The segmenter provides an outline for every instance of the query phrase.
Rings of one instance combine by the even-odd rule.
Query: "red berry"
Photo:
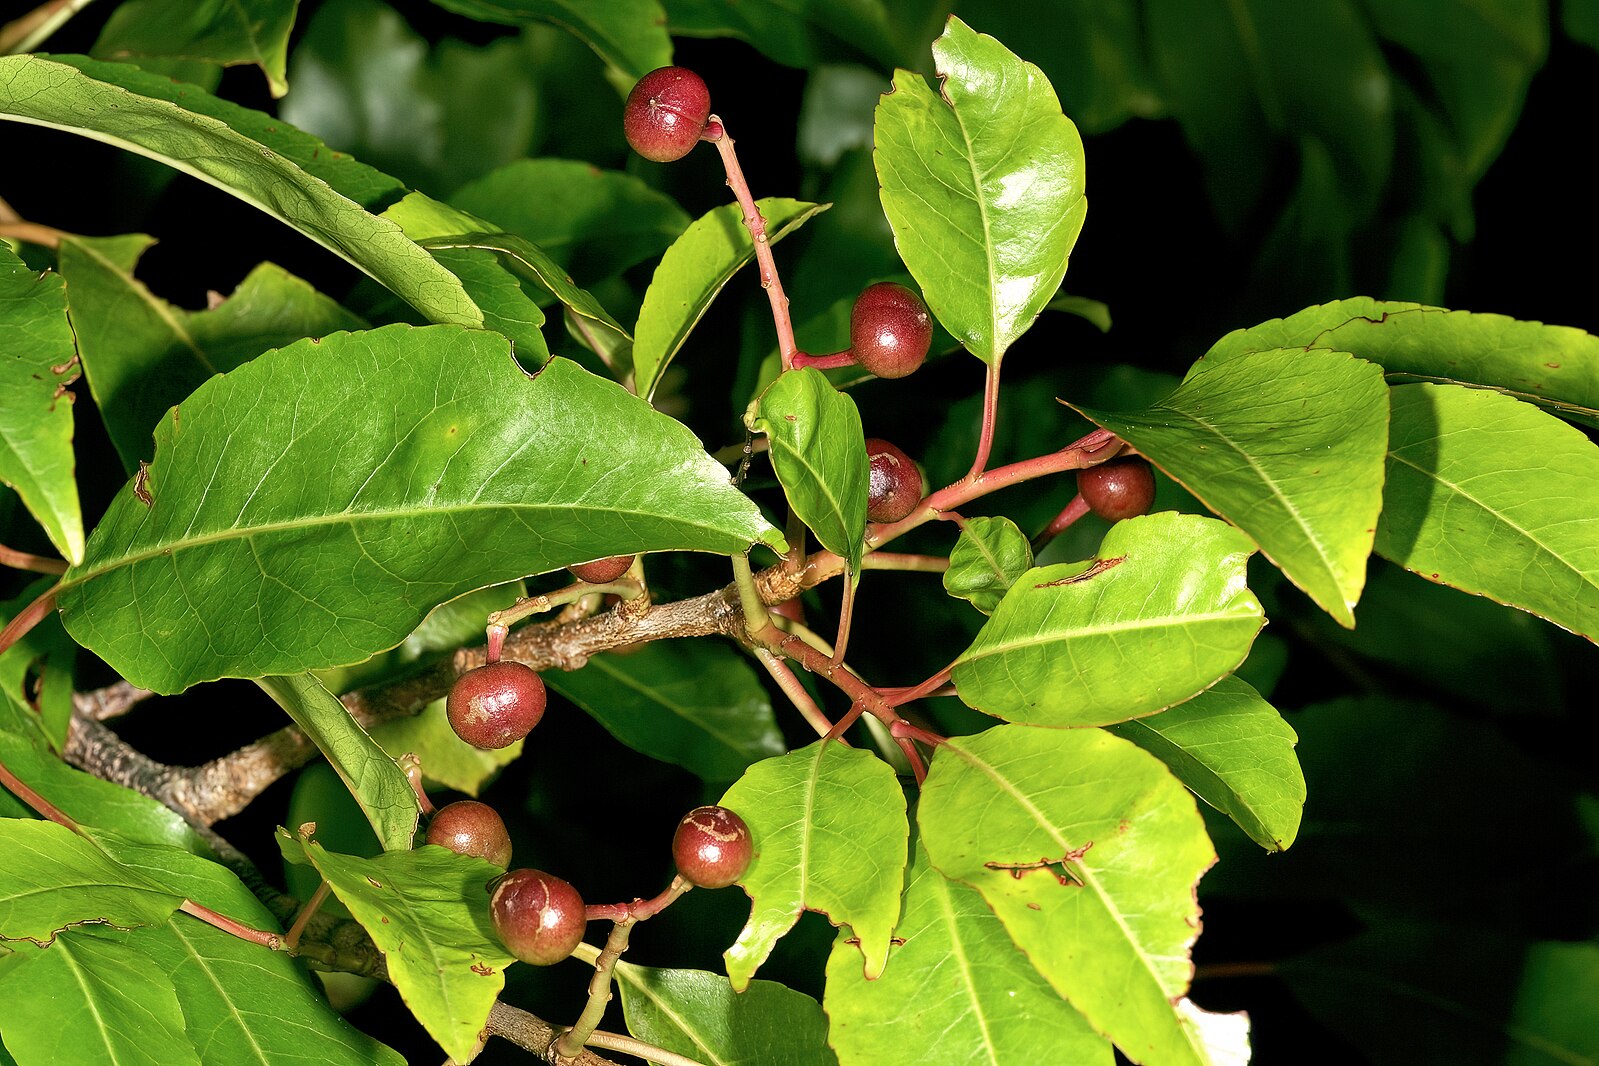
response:
[[[467,743],[482,749],[503,748],[525,737],[539,723],[546,705],[545,686],[538,674],[521,662],[502,660],[463,673],[452,686],[446,701],[447,719],[457,735]]]
[[[585,903],[573,886],[564,880],[539,870],[520,869],[507,873],[491,883],[491,916],[500,939],[511,953],[521,961],[540,966],[552,965],[569,957],[581,941],[586,930]]]
[[[608,557],[569,567],[570,572],[580,580],[595,584],[604,584],[616,581],[626,573],[634,561],[634,555]]]
[[[927,307],[920,296],[904,286],[889,281],[870,286],[861,292],[852,309],[850,335],[851,345],[856,361],[868,371],[880,378],[901,378],[917,370],[924,362],[931,344],[932,324]]]
[[[644,158],[657,162],[670,162],[682,158],[695,146],[706,126],[710,111],[710,96],[704,81],[694,72],[683,67],[669,66],[651,71],[638,81],[627,98],[623,116],[624,134],[629,144]]]
[[[477,857],[503,869],[508,866],[511,856],[511,842],[504,822],[494,809],[488,805],[474,800],[460,800],[440,808],[429,823],[425,843],[439,845],[458,853]]]
[[[753,842],[748,826],[738,814],[719,806],[702,806],[688,813],[680,822],[673,839],[673,857],[679,873],[686,880],[701,888],[720,888],[737,882],[748,869],[753,856]]]
[[[919,466],[902,450],[885,440],[870,438],[865,443],[870,466],[868,489],[867,518],[874,523],[896,522],[908,516],[923,498],[924,482]]]
[[[1155,493],[1155,482],[1150,462],[1140,457],[1132,456],[1111,461],[1078,471],[1078,490],[1084,501],[1095,514],[1111,522],[1147,514],[1153,504]]]

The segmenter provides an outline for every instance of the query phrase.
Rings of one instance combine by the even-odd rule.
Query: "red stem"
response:
[[[857,587],[854,575],[846,568],[845,572],[839,623],[837,628],[833,654],[831,658],[832,665],[836,666],[843,662],[848,643],[852,624]]]
[[[25,635],[46,616],[55,606],[59,585],[44,592],[12,619],[0,632],[0,653],[6,651]]]
[[[822,738],[828,736],[832,729],[832,723],[803,686],[792,670],[776,654],[765,648],[757,648],[756,653],[759,660],[802,716]]]
[[[1000,374],[1000,364],[997,360],[987,366],[979,443],[975,459],[966,479],[975,479],[986,469],[991,453],[994,434],[997,420]]]
[[[673,902],[691,889],[693,884],[676,875],[670,885],[656,896],[648,900],[635,899],[630,903],[587,905],[585,909],[585,916],[588,921],[604,920],[633,922],[646,920],[658,914]]]
[[[51,575],[59,575],[65,573],[69,565],[64,561],[17,550],[0,543],[0,565]]]
[[[260,945],[274,951],[281,950],[283,942],[279,934],[251,927],[186,898],[178,909],[212,926],[246,941]]]
[[[793,368],[810,367],[820,370],[837,369],[856,365],[857,361],[851,348],[843,351],[826,355],[812,355],[802,352],[797,352],[792,362]]]
[[[41,816],[75,832],[79,831],[78,823],[15,776],[15,774],[0,761],[0,783]]]
[[[1033,541],[1032,547],[1035,552],[1039,551],[1058,535],[1088,513],[1090,508],[1079,493],[1068,504]]]
[[[782,366],[785,371],[793,368],[798,349],[794,339],[787,298],[782,287],[771,251],[765,221],[753,198],[737,158],[733,140],[719,118],[713,115],[707,128],[706,139],[711,139],[720,154],[727,176],[727,182],[742,209],[745,226],[750,232],[760,270],[761,283],[768,295],[778,339]]]

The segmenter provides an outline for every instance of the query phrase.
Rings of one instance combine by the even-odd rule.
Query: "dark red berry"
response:
[[[595,584],[604,584],[616,581],[626,573],[634,561],[634,555],[608,557],[569,567],[570,572],[580,580]]]
[[[540,966],[552,965],[569,957],[583,938],[586,928],[585,903],[573,886],[564,880],[539,870],[520,869],[505,874],[491,884],[491,916],[500,939],[511,953],[521,961]]]
[[[1155,482],[1150,462],[1140,457],[1133,456],[1114,460],[1078,471],[1078,490],[1084,501],[1095,514],[1111,522],[1147,514],[1154,503]]]
[[[492,806],[473,800],[460,800],[437,810],[428,826],[425,843],[440,845],[458,853],[477,857],[503,869],[508,866],[511,856],[511,842],[504,822]]]
[[[882,282],[870,286],[861,292],[851,311],[851,348],[858,363],[879,378],[901,378],[917,370],[924,362],[931,344],[932,324],[927,307],[919,295],[906,287],[892,282]]]
[[[518,661],[502,660],[463,673],[452,686],[446,701],[447,719],[457,735],[469,744],[482,749],[503,748],[525,737],[539,723],[546,705],[546,687],[536,672]]]
[[[686,880],[701,888],[720,888],[737,882],[747,870],[753,857],[753,842],[748,826],[738,814],[719,806],[702,806],[688,813],[680,822],[673,839],[673,857],[679,873]]]
[[[869,521],[876,523],[888,523],[900,521],[911,513],[924,496],[923,476],[917,465],[903,450],[885,440],[870,438],[865,443],[870,465],[867,514]]]
[[[704,81],[692,71],[681,67],[669,66],[656,69],[639,80],[630,92],[625,105],[623,122],[625,137],[632,148],[645,158],[657,162],[672,162],[685,156],[699,140],[710,116],[710,96]]]

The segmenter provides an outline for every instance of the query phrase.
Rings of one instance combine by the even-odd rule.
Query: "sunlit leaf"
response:
[[[665,252],[645,295],[634,334],[634,392],[647,398],[653,393],[664,370],[730,277],[754,257],[754,247],[738,204],[727,204],[712,210],[690,224]],[[756,201],[767,223],[768,244],[776,244],[827,206],[780,198],[768,198]]]
[[[1200,1064],[1228,1061],[1208,1047],[1207,1026],[1182,1006],[1193,970],[1189,954],[1200,924],[1194,886],[1216,857],[1192,798],[1157,759],[1128,742],[1096,729],[1048,730],[1002,725],[976,736],[954,738],[936,750],[917,816],[930,860],[941,874],[974,886],[1050,984],[1137,1062]]]
[[[66,320],[62,278],[54,273],[41,274],[27,267],[6,245],[0,243],[0,480],[13,487],[62,555],[73,563],[81,561],[83,550],[83,523],[78,497],[72,445],[74,427],[73,406],[58,390],[72,378],[73,337]]]
[[[936,317],[961,344],[987,363],[997,363],[1056,293],[1086,214],[1082,141],[1043,73],[988,35],[979,35],[954,16],[932,49],[942,86],[938,94],[917,74],[901,70],[877,108],[875,156],[884,205],[899,251]]]
[[[979,893],[961,883],[948,880],[929,864],[924,846],[917,844],[903,899],[903,913],[885,974],[876,981],[865,981],[858,964],[858,951],[840,936],[829,959],[825,1003],[831,1025],[830,1039],[845,1066],[870,1066],[891,1062],[914,1062],[927,1066],[961,1066],[974,1062],[1055,1062],[1086,1066],[1108,1066],[1114,1060],[1111,1046],[1034,968]]]
[[[94,47],[94,54],[102,58],[149,57],[200,60],[221,65],[255,64],[266,74],[273,97],[280,97],[287,91],[286,68],[288,41],[300,0],[132,0],[115,7]]]
[[[1352,625],[1382,501],[1383,456],[1388,434],[1386,390],[1379,367],[1338,353],[1283,349],[1220,362],[1200,361],[1174,393],[1144,411],[1124,414],[1082,408],[1086,416],[1125,439],[1208,506],[1244,530],[1295,584],[1344,625]]]
[[[776,982],[755,980],[742,992],[735,992],[726,976],[697,970],[652,968],[623,962],[617,964],[616,975],[629,1032],[643,1041],[712,1066],[836,1066],[837,1061],[828,1046],[828,1020],[814,999]]]
[[[1146,715],[1188,699],[1242,663],[1263,621],[1261,605],[1244,585],[1246,561],[1254,549],[1240,532],[1213,519],[1164,512],[1116,523],[1106,535],[1096,560],[1036,568],[1023,575],[1005,596],[970,647],[956,660],[952,676],[962,700],[972,707],[1012,721],[1051,726],[1098,725]]]
[[[313,841],[302,843],[281,830],[278,839],[286,858],[309,860],[383,953],[389,976],[411,1012],[457,1062],[469,1059],[492,1006],[504,983],[504,968],[514,960],[497,937],[489,913],[487,884],[504,872],[486,862],[433,845],[366,859],[329,852]]]
[[[968,600],[983,613],[990,615],[1013,584],[1033,566],[1033,553],[1026,537],[1012,520],[1002,517],[974,517],[967,520],[949,558],[949,567],[943,577],[944,588],[952,596]]]
[[[0,819],[0,852],[6,856],[5,879],[0,884],[0,940],[30,940],[40,945],[48,944],[57,933],[72,925],[99,922],[125,927],[163,923],[181,903],[183,898],[134,870],[116,863],[94,844],[61,825],[44,820]]]
[[[836,925],[848,925],[859,942],[865,976],[880,976],[889,951],[889,939],[898,914],[908,835],[904,797],[891,767],[867,751],[824,740],[754,765],[723,796],[720,804],[741,813],[750,828],[757,853],[740,883],[753,901],[751,917],[735,943],[723,954],[734,989],[748,988],[751,977],[806,909],[822,912]]]
[[[1162,713],[1108,727],[1110,732],[1133,742],[1160,758],[1185,785],[1215,808],[1227,814],[1258,843],[1272,852],[1286,849],[1297,835],[1306,793],[1304,777],[1293,751],[1297,736],[1282,716],[1247,683],[1230,676],[1189,700]]]
[[[792,507],[825,548],[846,559],[853,573],[859,570],[867,514],[869,466],[859,412],[853,400],[833,387],[820,371],[807,367],[781,374],[765,391],[745,419],[750,430],[767,435],[772,465]]]
[[[709,782],[732,781],[754,762],[783,753],[784,745],[768,696],[746,659],[727,645],[705,641],[674,640],[649,643],[621,655],[595,655],[580,671],[551,671],[544,675],[548,686],[579,705],[623,743],[651,757],[680,765]]]
[[[450,327],[391,327],[291,345],[208,382],[162,421],[150,473],[123,490],[91,539],[88,560],[65,577],[58,599],[69,631],[133,682],[168,692],[217,676],[259,676],[355,662],[404,639],[435,604],[475,588],[606,554],[672,549],[736,552],[758,538],[782,541],[686,428],[566,360],[555,360],[531,380],[514,364],[502,336]],[[302,406],[308,393],[318,396],[314,412]]]
[[[290,152],[275,151],[276,137],[256,140],[256,133],[275,134],[278,129],[266,116],[212,100],[199,90],[120,64],[107,64],[74,57],[0,56],[0,119],[20,120],[97,139],[139,152],[209,183],[279,219],[372,276],[433,321],[479,326],[483,320],[457,279],[401,233],[398,227],[363,210],[363,200],[389,179],[366,168],[350,171],[334,159],[315,169],[298,164],[297,154],[333,153],[293,130],[285,131],[282,140]]]
[[[1522,402],[1494,392],[1428,384],[1395,386],[1387,483],[1376,545],[1381,554],[1426,578],[1532,612],[1591,640],[1599,640],[1599,450],[1583,433]]]

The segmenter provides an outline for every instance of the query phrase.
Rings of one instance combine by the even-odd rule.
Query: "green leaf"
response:
[[[360,328],[364,323],[302,281],[268,262],[252,270],[229,298],[209,309],[192,313],[162,300],[132,275],[135,262],[155,241],[143,234],[104,238],[64,239],[58,253],[60,269],[67,282],[67,303],[84,371],[113,443],[129,473],[153,454],[152,431],[168,408],[184,399],[211,375],[231,370],[265,351],[307,337]]]
[[[722,796],[721,804],[741,813],[750,828],[757,852],[741,883],[753,902],[751,916],[735,943],[723,954],[734,989],[743,990],[781,937],[791,929],[804,909],[822,912],[836,925],[848,925],[859,942],[867,978],[879,977],[888,956],[890,935],[897,919],[908,836],[904,797],[891,767],[867,751],[822,741],[754,765]]]
[[[1081,1014],[1055,992],[1012,941],[1000,921],[973,888],[948,880],[931,866],[924,846],[918,841],[903,899],[903,912],[887,969],[880,979],[868,982],[861,976],[856,949],[839,937],[828,960],[826,1003],[832,1039],[843,1066],[915,1061],[923,1066],[962,1066],[969,1063],[1052,1062],[1086,1066],[1111,1066],[1112,1045],[1094,1031]]]
[[[1392,389],[1392,423],[1385,504],[1375,546],[1382,555],[1427,578],[1537,614],[1592,641],[1599,640],[1599,450],[1583,433],[1522,402],[1493,392],[1417,383]]]
[[[461,1062],[469,1059],[492,1006],[504,983],[504,968],[514,960],[495,935],[489,911],[488,883],[504,872],[486,862],[433,845],[366,859],[329,852],[313,841],[299,842],[280,829],[278,841],[287,859],[298,861],[302,852],[383,953],[388,974],[408,1008],[449,1055]]]
[[[1240,532],[1216,520],[1168,512],[1121,521],[1107,532],[1096,560],[1032,569],[1007,593],[970,647],[957,659],[951,676],[963,701],[976,709],[1013,721],[1052,726],[1099,725],[1147,715],[1186,700],[1238,668],[1264,621],[1260,603],[1244,585],[1246,562],[1254,548]]]
[[[280,106],[281,118],[403,179],[409,185],[442,195],[497,166],[529,154],[539,133],[541,96],[539,63],[525,41],[512,36],[476,45],[450,38],[426,40],[390,5],[373,0],[332,0],[318,5],[295,49],[288,75],[295,86]]]
[[[808,68],[837,55],[841,47],[856,49],[875,59],[880,66],[889,67],[900,59],[900,51],[893,42],[893,26],[881,0],[792,0],[752,3],[742,0],[664,0],[672,33],[692,37],[735,37],[745,40],[768,57],[788,66]]]
[[[402,234],[396,225],[364,211],[361,199],[385,178],[375,172],[334,170],[337,160],[330,160],[326,172],[301,167],[294,158],[251,136],[260,128],[275,133],[271,120],[243,109],[219,106],[199,90],[122,65],[78,59],[23,55],[0,57],[0,118],[22,121],[83,135],[143,154],[205,181],[282,221],[370,275],[432,320],[478,327],[483,319],[455,277]],[[350,190],[343,194],[321,179],[325,172],[351,181]],[[286,136],[285,140],[297,153],[307,150],[309,138]],[[227,119],[244,119],[237,129]]]
[[[27,508],[68,562],[80,562],[83,555],[83,524],[77,489],[72,443],[74,424],[72,404],[57,391],[72,378],[73,337],[67,322],[62,280],[59,274],[37,272],[27,267],[6,245],[0,244],[0,411],[0,480],[15,489]]]
[[[1218,340],[1204,356],[1205,362],[1223,362],[1243,355],[1283,348],[1324,348],[1340,351],[1349,349],[1318,342],[1320,338],[1360,318],[1379,320],[1391,314],[1425,309],[1422,304],[1378,300],[1367,297],[1355,297],[1309,307],[1287,317],[1269,320],[1248,328],[1234,330]]]
[[[288,40],[295,18],[298,0],[131,0],[120,5],[112,12],[93,50],[97,57],[116,59],[146,57],[195,60],[226,66],[248,64],[258,65],[267,77],[272,96],[281,98],[288,89],[286,70]]]
[[[517,235],[538,246],[584,285],[600,281],[664,251],[689,226],[690,218],[675,201],[632,175],[572,160],[546,158],[517,160],[461,188],[449,198],[453,206],[494,223],[494,228]]]
[[[741,208],[735,203],[715,208],[690,224],[665,252],[645,294],[634,333],[634,392],[647,398],[651,396],[667,366],[722,288],[743,265],[754,257],[754,245],[742,220]],[[767,223],[768,244],[774,244],[806,222],[828,206],[781,198],[764,198],[756,203]]]
[[[1208,506],[1248,533],[1289,579],[1343,625],[1352,626],[1382,500],[1383,456],[1388,434],[1386,393],[1380,368],[1339,353],[1282,349],[1216,363],[1200,361],[1173,394],[1142,412],[1118,413],[1082,408],[1080,413],[1125,439]]]
[[[901,70],[877,108],[875,157],[884,205],[900,253],[937,319],[960,343],[986,363],[997,364],[1011,344],[1026,331],[1058,289],[1086,213],[1083,146],[1075,126],[1063,115],[1052,86],[1038,68],[1018,58],[992,37],[976,33],[952,16],[945,32],[932,46],[942,92],[935,94],[920,75]]]
[[[671,640],[646,644],[624,654],[605,654],[592,657],[584,668],[573,672],[551,671],[544,675],[548,686],[579,705],[621,742],[651,757],[684,767],[708,782],[727,782],[739,777],[752,763],[780,754],[786,749],[765,690],[745,658],[724,644],[703,640]]]
[[[1027,538],[1012,520],[1002,517],[974,517],[967,520],[949,558],[949,567],[943,575],[943,586],[951,596],[968,600],[984,614],[992,614],[1006,593],[1033,564],[1033,553]]]
[[[601,5],[581,0],[434,0],[440,7],[475,19],[513,26],[537,22],[555,24],[580,38],[604,60],[634,80],[654,69],[671,64],[672,46],[666,28],[666,17],[659,0],[609,0]]]
[[[1560,7],[1562,29],[1568,37],[1599,51],[1599,3],[1594,0],[1567,0]]]
[[[51,613],[18,638],[15,644],[0,653],[0,729],[30,740],[40,753],[63,751],[73,713],[74,665],[78,648],[60,624],[59,616]],[[40,578],[24,588],[16,600],[0,604],[0,627],[52,586],[54,578]]]
[[[325,756],[358,803],[385,850],[406,850],[411,846],[420,815],[418,801],[406,775],[351,715],[342,702],[309,673],[259,678],[256,683],[283,708]]]
[[[835,1066],[837,1061],[828,1046],[828,1020],[814,999],[774,981],[755,980],[744,991],[735,993],[726,976],[697,970],[651,968],[619,961],[615,970],[629,1033],[643,1041],[712,1066]]]
[[[45,946],[66,927],[98,921],[124,927],[165,923],[183,898],[108,857],[99,847],[61,825],[43,820],[0,819],[0,853],[6,856],[6,878],[0,885],[0,940],[30,940]]]
[[[686,428],[566,360],[554,360],[531,381],[511,360],[506,340],[489,332],[401,325],[290,345],[209,381],[161,422],[148,479],[123,490],[90,540],[88,556],[60,585],[60,607],[69,632],[134,683],[165,692],[219,676],[255,677],[356,662],[403,639],[435,604],[472,589],[604,555],[675,549],[736,553],[755,540],[782,541]],[[313,415],[303,409],[307,393],[318,397]],[[347,579],[330,585],[323,576],[334,570]]]
[[[1203,1045],[1212,1027],[1228,1030],[1222,1042],[1247,1048],[1242,1021],[1198,1014],[1183,998],[1193,974],[1189,951],[1200,926],[1194,886],[1216,858],[1192,798],[1154,756],[1100,730],[1045,730],[1002,725],[974,737],[957,737],[938,748],[925,784],[917,818],[929,857],[939,873],[975,887],[1049,984],[1132,1057],[1148,1062],[1196,1064],[1229,1061]],[[1050,861],[1045,869],[1020,869],[1020,865]]]
[[[0,976],[0,1029],[20,1066],[68,1062],[98,1062],[132,1066],[200,1066],[201,1061],[185,1031],[184,1019],[173,983],[146,954],[126,944],[94,935],[62,936],[46,950],[26,952],[26,962]]]
[[[1285,851],[1297,835],[1306,795],[1304,776],[1293,750],[1298,737],[1282,716],[1247,683],[1230,676],[1191,699],[1158,715],[1110,726],[1109,731],[1136,744],[1160,758],[1185,785],[1207,803],[1226,814],[1267,851]]]
[[[1469,1066],[1509,1063],[1520,1065],[1599,1062],[1599,944],[1519,940],[1475,925],[1448,926],[1432,922],[1397,921],[1386,915],[1381,923],[1357,937],[1284,962],[1277,972],[1315,1017],[1378,1061],[1445,1061]]]
[[[836,390],[820,371],[807,367],[781,374],[763,393],[745,419],[749,430],[767,435],[773,468],[795,513],[813,531],[823,546],[846,560],[851,572],[858,575],[863,548],[868,497],[869,465],[859,411],[850,397]]]

